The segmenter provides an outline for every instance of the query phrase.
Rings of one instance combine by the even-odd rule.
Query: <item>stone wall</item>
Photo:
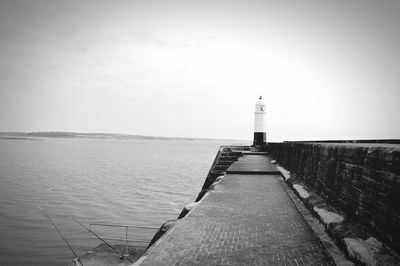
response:
[[[400,253],[400,145],[379,143],[372,144],[362,143],[328,143],[296,142],[285,142],[283,143],[269,143],[267,148],[271,156],[298,178],[304,181],[308,188],[312,190],[342,212],[346,218],[358,224],[367,231],[383,241]]]

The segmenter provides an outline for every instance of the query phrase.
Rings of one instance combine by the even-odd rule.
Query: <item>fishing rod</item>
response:
[[[76,222],[84,228],[95,236],[100,240],[114,251],[120,256],[120,260],[121,259],[125,256],[122,253],[108,243],[102,238],[95,233],[90,229],[75,219],[75,217],[72,217],[75,222]],[[133,263],[133,261],[129,259],[130,258],[126,256],[126,258],[129,262]]]
[[[39,208],[41,211],[47,218],[51,223],[58,233],[62,238],[65,242],[74,255],[75,257],[75,259],[73,261],[79,266],[83,265],[83,264],[80,259],[77,255],[73,248],[71,246],[63,235],[57,227],[56,225],[44,210],[40,207]]]

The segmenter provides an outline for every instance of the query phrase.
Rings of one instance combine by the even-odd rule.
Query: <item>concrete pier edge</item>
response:
[[[311,227],[317,232],[322,231],[318,235],[325,247],[330,247],[331,242],[335,247],[332,249],[327,249],[331,256],[337,259],[337,265],[349,265],[344,261],[345,264],[338,264],[342,259],[340,258],[341,254],[345,255],[345,259],[349,259],[357,265],[366,265],[370,266],[379,265],[386,265],[390,266],[395,265],[400,265],[400,255],[394,250],[383,243],[380,243],[380,247],[370,247],[359,245],[356,250],[350,251],[346,244],[346,238],[358,241],[362,239],[374,238],[367,232],[362,230],[358,225],[351,221],[345,219],[340,222],[325,223],[320,215],[313,210],[316,206],[320,207],[321,202],[328,210],[340,213],[331,205],[320,198],[317,205],[307,199],[318,197],[311,191],[307,190],[307,193],[311,193],[309,197],[303,198],[300,193],[296,190],[295,185],[306,186],[295,177],[291,177],[290,180],[282,181],[289,188],[288,192],[289,196],[293,197],[295,204],[298,203],[298,208],[300,212],[304,211],[310,214],[310,217],[305,216],[305,218]],[[336,253],[335,249],[339,249],[339,256],[335,257]]]
[[[313,232],[320,241],[334,261],[336,265],[345,266],[350,266],[355,264],[349,260],[346,255],[336,244],[333,240],[327,233],[323,225],[305,206],[304,204],[292,189],[288,185],[285,181],[283,175],[280,181],[282,186],[288,194],[291,199],[296,206],[299,212],[307,222],[308,225]]]
[[[379,203],[380,209],[375,209],[374,205],[362,201],[360,206],[367,209],[357,209],[364,214],[360,219],[369,219],[371,213],[377,217],[382,217],[382,209],[390,214],[393,220],[397,220],[399,208],[398,201],[396,207],[384,200],[400,197],[395,191],[399,184],[399,169],[400,141],[367,143],[369,142],[332,142],[294,142],[272,143],[269,151],[280,165],[286,168],[283,172],[288,172],[293,177],[285,177],[285,181],[298,197],[304,205],[320,222],[329,236],[333,239],[338,247],[353,261],[358,264],[369,265],[400,265],[400,254],[391,246],[392,242],[386,242],[386,238],[365,226],[365,221],[359,221],[358,212],[350,213],[337,202],[343,200],[345,189],[352,188],[362,195],[361,199],[371,199]],[[327,212],[341,219],[328,221],[324,217]],[[376,179],[385,182],[383,187],[376,186]],[[390,227],[384,227],[380,228],[390,234]],[[398,225],[393,233],[394,238],[398,230]],[[327,194],[334,190],[337,194]],[[391,198],[386,198],[386,195],[391,195]],[[384,193],[380,190],[384,187]],[[309,195],[303,196],[304,192]],[[358,176],[353,176],[355,172]]]
[[[228,174],[222,179],[212,178],[218,182],[212,182],[207,191],[196,206],[180,220],[153,245],[135,265],[188,265],[217,265],[221,264],[226,265],[243,265],[244,261],[248,264],[261,265],[281,263],[304,263],[308,264],[312,262],[322,265],[333,265],[329,254],[314,232],[307,223],[295,204],[287,193],[287,187],[283,188],[281,175],[270,162],[270,159],[263,154],[249,154],[243,156],[248,159],[241,158],[232,169],[243,173],[239,174]],[[214,239],[214,231],[210,232],[202,226],[199,232],[196,228],[204,222],[219,233],[227,231],[244,237],[254,244],[255,257],[244,249],[240,248],[245,242],[240,241],[229,234],[227,245],[233,241],[239,245],[237,251],[231,249],[219,256],[205,257],[204,252],[197,253],[204,248],[215,255],[220,249],[220,242],[216,247],[214,241],[206,245],[210,239]],[[224,207],[227,213],[214,212],[210,207],[219,205]],[[272,199],[259,201],[259,197],[263,198],[264,194]],[[251,217],[255,217],[249,225],[246,221]],[[286,216],[294,218],[284,219],[283,225],[280,221]],[[274,196],[278,196],[280,200],[275,203]],[[219,187],[219,183],[223,182],[222,191]],[[239,189],[235,184],[245,186]],[[252,202],[257,205],[246,206]],[[249,191],[249,185],[255,187]],[[194,218],[190,219],[193,213],[196,213]],[[275,189],[265,184],[272,184]],[[184,243],[185,251],[180,246]],[[229,199],[234,195],[233,202]],[[243,229],[233,229],[238,226]],[[245,213],[249,212],[249,218]],[[278,251],[272,251],[277,247]],[[214,162],[213,166],[219,164]],[[293,238],[288,236],[294,234]],[[258,182],[263,186],[259,187]],[[246,211],[243,214],[240,210]],[[282,212],[284,216],[280,216]]]
[[[177,219],[174,225],[158,239],[157,239],[155,243],[148,248],[139,260],[132,264],[132,266],[139,266],[153,251],[158,245],[162,244],[162,242],[166,237],[166,236],[170,234],[175,230],[177,223],[179,223],[186,218],[190,216],[190,215],[200,204],[210,193],[209,194],[210,190],[209,188],[208,191],[203,195],[199,201],[195,201],[192,203],[199,203],[181,218]],[[220,181],[216,182],[217,183]]]

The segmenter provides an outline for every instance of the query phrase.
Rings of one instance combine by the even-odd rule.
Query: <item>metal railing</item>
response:
[[[124,242],[125,244],[125,251],[124,256],[129,256],[129,252],[128,247],[129,247],[129,243],[133,242],[134,243],[148,243],[152,240],[150,239],[133,239],[129,238],[129,229],[135,229],[143,231],[144,230],[150,230],[154,231],[158,230],[158,228],[152,227],[138,226],[124,225],[115,224],[95,223],[91,223],[90,226],[89,238],[90,240],[90,249],[89,253],[92,252],[93,244],[93,239],[99,239],[91,232],[96,232],[96,234],[98,234],[95,229],[97,227],[108,227],[124,229],[125,233],[125,238],[112,237],[99,235],[102,239],[112,241]]]

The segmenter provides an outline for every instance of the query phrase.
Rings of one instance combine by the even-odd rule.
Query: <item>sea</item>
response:
[[[0,139],[0,265],[68,265],[74,257],[73,253],[41,210],[46,212],[79,257],[100,243],[97,239],[90,240],[90,233],[73,220],[75,219],[87,227],[95,223],[150,227],[158,228],[167,220],[176,219],[184,206],[194,201],[201,188],[220,145],[233,145],[232,141],[214,140],[176,140],[92,139],[37,138],[35,139]],[[97,233],[109,238],[125,238],[125,228],[116,227],[108,231],[101,227],[92,227]],[[129,229],[129,239],[150,240],[155,233],[154,229]],[[136,245],[147,245],[143,242]]]

